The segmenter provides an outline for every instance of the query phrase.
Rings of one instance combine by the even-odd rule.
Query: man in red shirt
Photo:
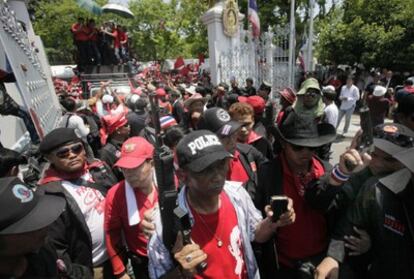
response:
[[[384,120],[388,112],[389,108],[391,104],[391,101],[387,98],[385,96],[387,90],[384,86],[377,85],[374,90],[372,95],[368,96],[367,99],[367,104],[370,110],[370,111],[372,126],[373,127],[384,123]]]
[[[153,232],[155,228],[151,221],[153,212],[158,206],[158,191],[153,178],[153,146],[142,137],[133,137],[125,141],[122,146],[120,159],[116,162],[115,166],[121,168],[125,178],[125,180],[115,185],[109,190],[106,201],[105,210],[105,236],[106,244],[113,268],[114,274],[118,278],[129,279],[124,262],[127,250],[133,267],[135,278],[149,278],[148,273],[148,269],[147,246],[148,238]],[[123,246],[122,235],[124,235],[127,249]]]
[[[76,46],[78,50],[78,65],[84,65],[88,64],[89,60],[88,59],[88,46],[89,34],[89,30],[85,23],[85,20],[81,17],[79,17],[77,22],[72,25],[71,30],[74,39],[74,43]]]
[[[178,174],[185,185],[181,190],[177,199],[179,211],[189,215],[191,226],[191,238],[194,243],[182,245],[182,237],[178,235],[176,244],[172,251],[174,255],[175,264],[170,253],[166,248],[161,238],[162,232],[162,225],[158,214],[156,218],[156,233],[152,236],[148,246],[149,264],[149,271],[152,278],[210,278],[227,278],[231,279],[248,278],[258,278],[259,274],[251,245],[251,241],[263,242],[270,238],[278,227],[294,223],[294,212],[290,209],[283,216],[280,222],[273,223],[270,217],[273,213],[269,207],[266,208],[267,216],[263,221],[260,212],[256,210],[248,194],[239,183],[225,181],[228,165],[228,160],[232,155],[228,153],[215,134],[205,130],[199,130],[189,134],[183,138],[177,146],[176,153],[179,166]],[[203,269],[197,268],[202,262],[206,264]]]
[[[109,31],[105,29],[101,29],[101,32],[113,38],[113,42],[114,52],[117,62],[115,63],[120,63],[121,59],[120,52],[120,46],[121,48],[120,40],[119,29],[117,25],[115,25],[111,28],[113,29],[109,32]]]
[[[327,163],[320,160],[315,154],[315,149],[334,140],[336,136],[335,127],[329,124],[316,124],[312,118],[308,119],[299,116],[295,113],[290,113],[278,130],[281,141],[282,150],[276,158],[261,167],[259,174],[259,182],[255,202],[257,208],[263,208],[272,195],[285,195],[292,199],[297,218],[295,224],[278,229],[275,238],[263,245],[263,256],[264,260],[261,272],[262,278],[283,278],[292,279],[309,277],[297,277],[299,264],[305,262],[312,261],[315,266],[322,260],[328,244],[328,236],[326,219],[322,210],[315,208],[314,204],[319,206],[324,203],[319,200],[314,203],[308,200],[308,196],[316,187],[309,187],[310,183],[319,180],[331,167]],[[319,192],[323,193],[329,192],[323,195],[330,202],[329,198],[334,198],[336,187]]]

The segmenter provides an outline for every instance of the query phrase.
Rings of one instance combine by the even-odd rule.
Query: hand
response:
[[[281,227],[289,225],[293,223],[294,223],[296,217],[295,212],[293,206],[293,200],[290,198],[288,198],[288,202],[287,211],[280,216],[280,217],[275,224],[276,224],[276,227]],[[270,205],[265,206],[265,210],[267,217],[271,219],[273,215],[273,213],[272,209]]]
[[[362,135],[362,130],[359,130],[354,137],[352,141],[351,145],[340,157],[339,167],[341,171],[345,174],[349,174],[358,172],[368,166],[371,160],[371,156],[367,153],[360,154],[356,149],[360,140],[360,136]],[[347,164],[348,160],[348,164],[354,166],[353,169],[348,169]]]
[[[339,266],[338,262],[334,259],[330,257],[326,257],[317,267],[315,270],[314,279],[337,279],[339,276]]]
[[[351,236],[346,236],[344,237],[345,241],[345,247],[349,249],[350,251],[348,254],[351,256],[357,256],[366,253],[371,247],[371,241],[370,237],[366,231],[353,227],[354,231],[359,235],[359,237]]]
[[[173,251],[175,260],[179,263],[182,272],[185,278],[192,278],[197,272],[197,267],[200,263],[204,262],[207,258],[207,254],[202,250],[199,245],[193,243],[183,246],[183,237],[181,233],[177,234],[177,239],[172,251]]]
[[[147,210],[144,214],[143,219],[142,221],[141,219],[140,226],[139,224],[141,230],[144,234],[148,240],[155,231],[155,226],[153,222],[153,215],[155,208]]]

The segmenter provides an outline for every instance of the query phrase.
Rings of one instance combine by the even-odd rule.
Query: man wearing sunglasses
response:
[[[326,123],[316,124],[313,118],[306,118],[291,112],[277,131],[282,147],[280,154],[274,159],[260,168],[259,175],[259,186],[257,190],[255,202],[257,208],[263,208],[273,195],[283,195],[292,198],[297,219],[294,224],[279,229],[271,240],[262,246],[264,260],[260,275],[264,278],[300,278],[297,274],[308,275],[301,271],[305,264],[314,265],[322,260],[328,243],[328,230],[327,221],[323,211],[319,210],[316,206],[333,199],[337,191],[334,187],[323,189],[310,198],[310,194],[314,192],[313,184],[330,172],[331,167],[328,163],[320,160],[315,154],[315,150],[322,145],[331,143],[336,137],[335,127]]]
[[[107,189],[116,183],[116,179],[109,168],[100,161],[87,162],[85,150],[82,142],[73,129],[67,128],[57,128],[46,135],[39,147],[40,152],[46,157],[50,164],[39,183],[46,192],[64,197],[67,203],[66,209],[50,229],[50,237],[57,250],[59,257],[63,259],[67,268],[67,277],[72,278],[91,278],[95,272],[95,278],[107,278],[112,275],[110,264],[106,250],[104,238],[104,208]]]

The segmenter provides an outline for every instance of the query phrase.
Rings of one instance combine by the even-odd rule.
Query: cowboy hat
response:
[[[335,127],[330,124],[326,123],[321,123],[319,124],[315,123],[314,119],[310,119],[300,116],[293,112],[289,114],[289,115],[280,127],[276,127],[276,130],[281,139],[291,144],[300,146],[309,147],[319,147],[326,144],[330,143],[335,140],[336,136],[336,131]]]

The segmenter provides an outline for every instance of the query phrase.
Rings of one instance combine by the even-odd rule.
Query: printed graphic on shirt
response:
[[[242,245],[241,234],[239,229],[238,226],[235,226],[232,231],[230,235],[230,244],[228,247],[230,253],[232,254],[236,261],[236,266],[234,271],[236,275],[240,278],[242,278],[242,274],[244,263],[243,255],[242,250]]]

